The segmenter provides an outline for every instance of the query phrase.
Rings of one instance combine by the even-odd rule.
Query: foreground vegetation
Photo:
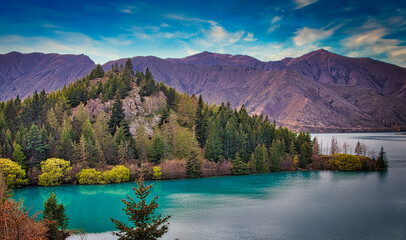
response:
[[[323,165],[316,162],[326,157],[320,157],[316,140],[311,140],[309,133],[295,133],[283,127],[277,127],[266,117],[254,115],[249,117],[244,105],[239,109],[232,109],[229,103],[218,106],[206,104],[201,97],[189,96],[178,92],[162,83],[156,84],[150,71],[134,73],[132,64],[129,59],[124,66],[113,66],[106,74],[100,64],[87,76],[59,90],[48,94],[43,91],[21,101],[18,96],[14,99],[0,103],[0,156],[3,157],[0,162],[9,187],[17,187],[27,184],[50,186],[66,183],[93,184],[117,183],[136,179],[143,174],[148,179],[163,179],[222,175],[260,173],[275,171],[285,171],[310,168],[317,169],[325,165],[342,170],[348,168],[342,164],[342,157]],[[352,170],[382,170],[386,166],[365,168],[361,159],[361,165],[355,164]]]

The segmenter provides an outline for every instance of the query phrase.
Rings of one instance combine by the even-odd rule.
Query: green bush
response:
[[[161,171],[161,167],[159,167],[155,166],[154,168],[153,166],[153,178],[156,180],[161,180],[161,175],[162,175]]]
[[[78,180],[79,184],[103,184],[105,183],[102,172],[94,169],[83,169],[78,173],[77,172],[76,177]]]
[[[52,186],[59,185],[63,182],[69,181],[70,177],[70,173],[72,169],[72,167],[70,167],[70,162],[62,159],[56,158],[50,158],[45,161],[41,162],[41,169],[42,173],[39,177],[39,185],[48,186]]]
[[[360,159],[353,155],[347,154],[335,154],[334,157],[334,162],[340,171],[357,171],[361,169],[362,167],[362,165]]]
[[[105,182],[108,183],[119,183],[129,181],[129,169],[122,165],[118,165],[113,168],[113,169],[103,172],[103,175],[102,173]]]
[[[4,158],[0,158],[0,169],[3,174],[4,178],[6,179],[7,187],[10,188],[20,187],[20,186],[28,184],[28,179],[25,179],[26,175],[26,173],[21,167],[18,163],[12,161],[12,160]]]

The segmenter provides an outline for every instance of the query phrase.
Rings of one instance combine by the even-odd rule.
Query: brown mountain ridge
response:
[[[240,107],[243,103],[250,114],[264,114],[275,120],[278,124],[286,126],[294,130],[309,130],[313,132],[374,131],[406,130],[406,69],[401,67],[367,58],[350,58],[338,55],[321,49],[296,58],[286,58],[280,61],[264,62],[245,55],[233,55],[205,52],[179,59],[163,59],[151,56],[132,58],[134,70],[144,71],[148,66],[157,82],[162,81],[180,91],[190,94],[201,94],[207,102],[220,104],[224,102],[230,102],[233,107]],[[77,75],[89,73],[94,66],[94,62],[84,61],[83,55],[77,55],[70,66],[75,66],[75,71],[70,73],[70,68],[62,68],[67,76],[54,76],[54,82],[63,83],[70,82],[74,72]],[[28,82],[40,81],[44,87],[47,81],[41,81],[40,69],[47,73],[51,72],[48,67],[44,66],[30,73],[28,69],[17,79],[24,79]],[[6,79],[11,79],[4,71],[2,59],[5,55],[0,55],[0,87]],[[121,59],[108,62],[102,66],[107,70],[111,68],[112,64],[124,65],[126,59]],[[0,99],[6,99],[16,92],[1,88]],[[55,84],[48,86],[47,91],[62,87]],[[32,88],[24,92],[33,92]],[[16,68],[14,64],[8,63]]]

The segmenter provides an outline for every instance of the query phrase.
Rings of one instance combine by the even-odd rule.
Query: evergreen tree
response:
[[[126,61],[124,69],[124,71],[127,71],[131,73],[131,74],[135,74],[133,72],[133,66],[132,62],[130,58],[129,57]]]
[[[204,148],[206,143],[207,137],[207,126],[208,128],[207,116],[204,111],[205,104],[204,103],[202,96],[200,95],[199,97],[197,109],[196,108],[195,121],[196,125],[195,130],[195,134],[201,148]]]
[[[235,159],[232,159],[231,164],[232,174],[235,175],[242,175],[249,174],[249,169],[247,163],[244,162],[241,158],[239,153],[238,152],[235,156]]]
[[[157,201],[158,197],[156,195],[149,204],[145,201],[150,193],[152,186],[153,185],[145,186],[142,178],[138,180],[138,188],[133,187],[134,192],[139,201],[135,201],[131,196],[129,196],[121,201],[125,204],[125,211],[130,222],[134,224],[131,228],[121,221],[110,218],[115,225],[119,232],[113,232],[114,235],[118,236],[120,240],[136,240],[140,239],[147,240],[154,240],[163,236],[168,230],[168,220],[171,216],[162,217],[162,215],[155,216],[155,212],[158,207]]]
[[[21,148],[20,144],[17,144],[14,149],[12,156],[12,159],[19,164],[22,165],[24,160],[25,160],[26,156],[24,154],[22,150],[22,146]]]
[[[300,155],[299,159],[300,159],[299,167],[302,168],[307,168],[308,164],[311,163],[311,158],[312,148],[306,140],[301,146],[300,151]]]
[[[88,144],[83,134],[82,134],[79,142],[75,147],[76,162],[83,164],[87,164],[88,159],[89,157],[89,153]]]
[[[162,138],[158,135],[156,135],[153,140],[151,152],[150,156],[152,157],[150,159],[153,163],[158,164],[159,164],[164,157],[165,151],[165,144]]]
[[[27,167],[31,167],[38,164],[45,159],[45,155],[47,148],[48,150],[48,145],[43,141],[40,130],[38,129],[37,125],[33,124],[30,129],[23,142],[23,149],[27,157],[27,161],[25,163]]]
[[[187,158],[186,173],[189,178],[197,178],[202,176],[201,165],[201,161],[200,161],[198,152],[196,150],[192,150],[188,159]]]
[[[278,139],[273,142],[271,147],[270,150],[271,167],[271,171],[280,171],[281,169],[281,160],[284,156],[285,154],[284,150],[285,146],[285,144]]]
[[[51,192],[49,197],[44,203],[43,218],[47,220],[47,224],[48,230],[46,235],[48,240],[61,240],[66,238],[69,234],[64,231],[68,225],[68,218],[65,211],[66,211],[65,207],[62,203],[58,204],[55,193]]]
[[[265,145],[258,145],[255,149],[251,156],[251,162],[253,171],[257,173],[263,173],[268,172],[269,169],[267,164],[268,158],[268,151]]]
[[[89,76],[90,81],[91,80],[97,78],[101,78],[103,77],[105,72],[104,71],[103,67],[99,64],[97,64],[95,68],[92,71]]]
[[[211,161],[213,161],[217,162],[221,159],[223,158],[223,147],[222,140],[220,137],[219,129],[219,125],[217,121],[212,124],[212,125],[211,129],[210,129],[206,145],[205,154],[205,158]]]
[[[386,171],[388,169],[388,165],[386,153],[384,150],[383,146],[382,146],[378,155],[377,161],[376,162],[376,166],[378,171]]]
[[[74,147],[73,142],[71,136],[71,128],[72,128],[68,120],[64,120],[63,127],[61,135],[61,138],[55,154],[56,157],[71,161],[73,160],[74,152]]]
[[[117,127],[120,127],[125,120],[125,118],[124,111],[122,107],[122,103],[118,94],[116,94],[116,97],[115,102],[113,105],[112,114],[109,123],[110,132],[113,134],[115,133]]]

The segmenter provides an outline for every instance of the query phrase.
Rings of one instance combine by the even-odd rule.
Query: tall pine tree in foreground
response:
[[[141,177],[137,182],[139,188],[132,187],[136,196],[140,200],[137,202],[131,197],[127,195],[127,200],[122,198],[122,201],[125,205],[125,211],[128,216],[128,219],[135,225],[131,228],[121,221],[110,218],[115,225],[119,232],[113,232],[114,235],[118,236],[120,240],[134,240],[138,239],[149,240],[154,240],[163,236],[168,230],[168,220],[171,216],[162,217],[161,215],[156,216],[155,211],[158,207],[157,201],[158,197],[156,195],[149,204],[145,201],[150,193],[152,185],[146,186],[144,185],[144,181]]]
[[[58,204],[55,193],[52,191],[49,197],[44,203],[43,217],[47,222],[48,230],[46,234],[48,240],[58,240],[65,239],[70,235],[64,231],[68,225],[68,218],[65,212],[66,210],[63,204]]]

